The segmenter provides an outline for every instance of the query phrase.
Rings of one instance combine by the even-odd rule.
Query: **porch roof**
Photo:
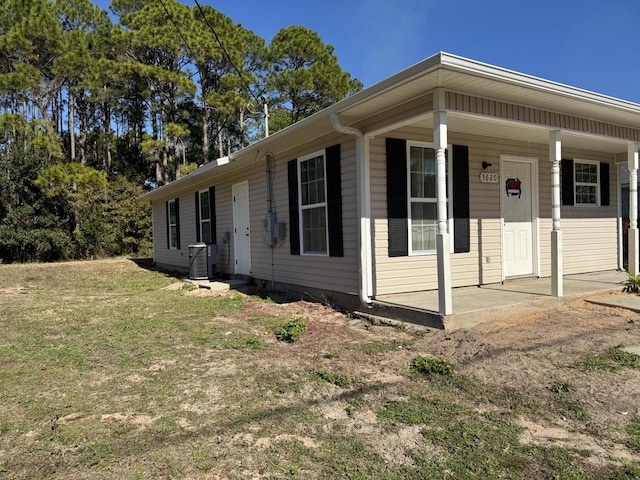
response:
[[[213,162],[167,185],[141,196],[140,200],[153,200],[167,198],[187,185],[192,186],[205,180],[251,164],[267,152],[285,152],[311,141],[337,136],[330,120],[332,114],[339,115],[341,123],[346,126],[360,128],[367,134],[367,120],[404,104],[408,105],[437,88],[554,112],[586,118],[634,129],[640,129],[640,104],[596,93],[446,53],[440,52],[299,122],[230,155],[227,163]],[[448,119],[448,130],[490,135],[544,143],[548,142],[549,127],[452,112]],[[563,133],[563,145],[597,149],[613,153],[626,151],[627,140],[568,131]],[[412,125],[431,125],[432,112],[426,111],[408,120]],[[374,133],[383,133],[379,128]]]

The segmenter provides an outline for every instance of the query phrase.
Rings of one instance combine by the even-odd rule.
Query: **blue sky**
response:
[[[544,0],[534,1],[512,0],[325,0],[312,2],[307,0],[198,0],[202,4],[208,4],[262,37],[268,42],[279,29],[291,25],[302,25],[318,32],[324,42],[333,45],[341,67],[368,87],[438,52],[443,51],[551,80],[640,103],[640,2],[636,0]],[[182,1],[193,8],[194,2]]]
[[[369,86],[440,51],[444,51],[525,73],[640,103],[640,3],[636,0],[544,0],[534,1],[512,0],[325,0],[313,2],[304,0],[275,0],[265,1],[243,0],[206,0],[210,5],[269,41],[279,28],[291,25],[302,25],[318,32],[324,42],[334,46],[342,68]]]

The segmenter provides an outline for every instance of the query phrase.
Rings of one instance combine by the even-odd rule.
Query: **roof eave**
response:
[[[469,75],[569,98],[601,108],[612,109],[640,115],[640,104],[601,94],[466,58],[444,52],[440,52],[401,71],[314,114],[230,155],[228,164],[222,165],[214,163],[203,166],[186,176],[138,197],[139,200],[149,201],[162,198],[170,198],[171,193],[179,191],[182,185],[192,183],[199,176],[219,168],[221,173],[244,166],[254,161],[257,154],[266,153],[277,146],[281,147],[294,146],[299,133],[311,129],[318,129],[318,137],[332,131],[330,115],[347,113],[349,110],[415,79],[433,74],[440,68]],[[446,89],[448,85],[439,85]]]
[[[534,76],[454,55],[442,52],[440,56],[442,66],[449,69],[468,73],[473,75],[541,91],[572,98],[610,108],[614,108],[640,114],[640,104],[618,98]]]

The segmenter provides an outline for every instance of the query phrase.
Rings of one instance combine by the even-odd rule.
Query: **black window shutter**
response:
[[[569,159],[561,159],[561,175],[562,197],[562,205],[574,205],[574,164],[573,160]]]
[[[453,196],[454,238],[454,253],[470,252],[470,225],[469,202],[469,155],[467,146],[453,145],[452,151],[453,155],[452,164]]]
[[[329,255],[333,257],[343,257],[343,234],[342,215],[341,174],[340,143],[326,149],[326,167],[327,183],[326,187],[327,195],[328,228],[329,246]]]
[[[295,159],[288,162],[288,173],[289,207],[289,217],[290,229],[289,233],[290,243],[290,253],[293,255],[300,255],[299,221],[298,200],[298,183],[297,160]]]
[[[170,208],[169,201],[165,201],[166,215],[166,223],[167,243],[167,249],[171,249],[170,236]]]
[[[610,204],[609,166],[609,164],[600,162],[600,194],[601,206],[609,206]]]
[[[179,251],[180,249],[180,230],[179,209],[179,198],[176,198],[175,201],[176,223],[176,237],[177,235],[176,247]]]
[[[407,163],[406,140],[386,138],[386,147],[387,187],[388,231],[388,257],[408,256],[408,234]]]
[[[196,243],[200,243],[201,239],[200,218],[200,192],[196,192],[195,195],[195,204],[196,232]]]
[[[215,186],[209,187],[209,195],[210,217],[211,241],[213,244],[217,244],[216,216],[215,203]]]

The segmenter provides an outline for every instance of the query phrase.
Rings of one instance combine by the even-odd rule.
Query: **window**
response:
[[[328,238],[327,233],[327,213],[325,171],[325,159],[324,152],[318,152],[299,159],[299,182],[301,227],[302,253],[316,255],[327,255]]]
[[[208,244],[212,243],[211,226],[211,212],[210,193],[208,189],[199,192],[199,225],[200,233],[199,237],[200,241]]]
[[[410,254],[436,253],[437,215],[437,181],[435,149],[430,144],[408,142],[408,150],[409,212]],[[447,181],[447,199],[448,201],[449,182],[448,167],[448,159],[446,163]],[[450,221],[449,232],[453,229]],[[449,211],[448,218],[453,217]]]
[[[169,249],[180,249],[179,228],[179,206],[178,199],[174,199],[167,202],[167,212],[168,234],[168,245]]]
[[[588,206],[586,205],[597,206],[600,204],[600,193],[599,162],[595,161],[581,160],[574,160],[574,185],[575,205],[579,205]]]
[[[289,239],[291,256],[301,254],[323,256],[344,257],[343,247],[341,157],[340,143],[313,154],[287,162],[288,205],[290,226]],[[406,189],[406,180],[403,183]]]
[[[400,257],[409,255],[412,250],[410,222],[411,212],[409,149],[408,144],[415,146],[432,149],[432,145],[418,143],[396,138],[385,138],[386,154],[387,225],[388,231],[388,257]],[[462,145],[450,145],[447,163],[448,174],[447,187],[451,200],[448,204],[448,223],[451,242],[451,253],[466,253],[471,251],[469,191],[469,147]]]

